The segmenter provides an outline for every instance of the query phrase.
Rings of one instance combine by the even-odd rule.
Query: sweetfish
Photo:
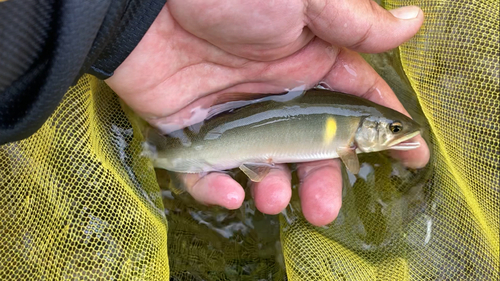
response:
[[[357,154],[373,152],[391,149],[396,150],[407,150],[419,147],[420,143],[407,141],[420,133],[420,126],[404,114],[356,96],[322,89],[312,89],[297,97],[284,101],[269,99],[230,110],[212,117],[196,126],[175,131],[165,135],[151,129],[146,132],[145,152],[152,160],[155,167],[181,173],[202,173],[227,170],[238,167],[253,181],[259,182],[275,164],[306,162],[327,159],[340,158],[350,172],[357,174],[360,168]]]

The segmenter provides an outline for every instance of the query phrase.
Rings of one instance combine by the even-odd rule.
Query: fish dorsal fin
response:
[[[237,93],[225,94],[224,98],[231,101],[221,103],[214,105],[209,108],[208,113],[205,119],[209,119],[218,114],[243,107],[249,105],[262,102],[269,101],[285,102],[293,100],[301,96],[306,92],[305,85],[304,85],[291,89],[283,94],[260,94],[260,95],[245,93]]]
[[[349,171],[354,174],[358,174],[360,169],[360,166],[358,158],[356,153],[356,149],[355,148],[347,147],[341,147],[337,149],[337,153]]]
[[[251,181],[255,182],[259,182],[268,174],[270,170],[273,166],[272,164],[264,163],[244,163],[239,166],[240,170],[248,176]]]

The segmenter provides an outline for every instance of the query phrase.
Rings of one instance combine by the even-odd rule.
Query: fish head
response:
[[[389,118],[386,116],[368,116],[361,121],[355,136],[355,141],[357,148],[364,152],[373,152],[391,149],[396,150],[407,150],[414,149],[420,146],[420,142],[410,142],[407,141],[420,134],[421,129],[420,125],[405,115],[399,113],[393,118]]]

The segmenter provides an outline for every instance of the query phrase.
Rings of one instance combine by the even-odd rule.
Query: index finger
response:
[[[406,115],[411,117],[389,86],[367,62],[358,54],[343,47],[339,53],[335,62],[329,73],[325,76],[324,81],[330,89],[359,96],[372,101],[376,103],[393,109]],[[405,151],[391,151],[391,155],[402,161],[404,165],[413,168],[421,168],[425,166],[429,160],[429,148],[421,135],[413,137],[412,141],[418,141],[421,145],[416,149]]]

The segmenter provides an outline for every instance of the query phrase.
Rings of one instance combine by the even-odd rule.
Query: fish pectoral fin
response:
[[[342,147],[344,148],[339,148],[337,149],[337,153],[342,160],[346,167],[350,172],[354,174],[358,174],[360,169],[359,161],[356,153],[356,149],[351,148],[347,147]]]
[[[268,174],[270,170],[273,166],[272,164],[264,163],[245,163],[239,166],[240,170],[248,176],[251,181],[255,182],[259,182]]]

